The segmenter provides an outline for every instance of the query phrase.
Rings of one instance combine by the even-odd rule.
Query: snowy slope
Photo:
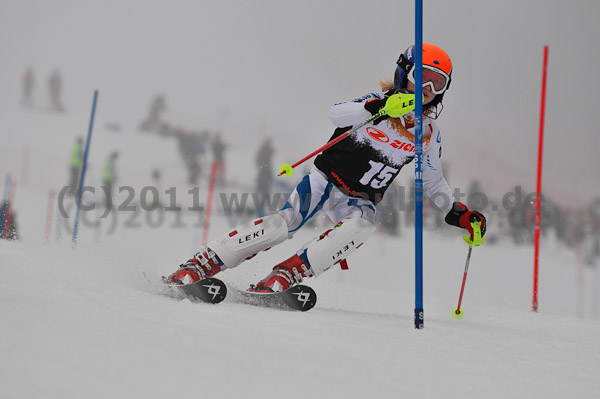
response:
[[[159,398],[185,394],[228,397],[262,397],[267,396],[349,398],[382,395],[427,397],[489,397],[592,398],[600,391],[600,324],[597,319],[575,317],[577,290],[577,260],[573,254],[546,241],[543,249],[539,314],[530,313],[532,250],[528,247],[515,248],[505,244],[474,249],[464,301],[465,318],[455,321],[449,312],[456,306],[466,251],[457,229],[427,234],[425,262],[425,330],[413,329],[413,240],[408,227],[400,239],[377,234],[350,259],[350,271],[333,270],[310,283],[319,293],[318,307],[304,314],[258,308],[228,300],[217,306],[176,301],[158,294],[156,281],[187,258],[200,240],[197,214],[183,213],[181,227],[175,227],[171,214],[159,228],[152,228],[140,215],[138,227],[128,226],[121,218],[115,229],[82,227],[76,249],[72,249],[67,227],[52,226],[49,245],[45,245],[45,222],[49,189],[58,189],[67,178],[63,154],[47,150],[48,143],[60,140],[67,149],[73,137],[56,133],[86,122],[82,119],[26,114],[15,110],[8,122],[21,132],[3,152],[2,170],[22,175],[18,148],[29,145],[31,172],[15,196],[23,241],[0,243],[0,354],[0,398],[91,398],[124,397]],[[122,143],[124,150],[135,147],[135,156],[121,158],[122,180],[148,185],[148,167],[138,162],[147,156],[171,174],[174,187],[186,194],[185,179],[176,174],[176,150],[167,139],[112,134],[99,124],[95,132],[90,181],[113,144]],[[300,232],[294,239],[220,276],[230,284],[242,288],[264,276],[273,265],[325,227]],[[213,218],[212,236],[232,227],[219,212]],[[233,151],[228,170],[244,170],[249,160]],[[182,204],[191,200],[183,194]]]
[[[308,282],[318,293],[318,305],[308,313],[277,311],[236,303],[231,297],[218,306],[179,301],[158,294],[157,281],[194,253],[202,239],[203,214],[196,212],[140,212],[141,189],[153,185],[152,170],[162,170],[161,199],[168,204],[167,189],[174,188],[176,203],[185,209],[194,203],[175,140],[136,131],[153,95],[164,93],[168,103],[165,120],[182,129],[221,131],[229,145],[227,156],[227,193],[249,189],[256,178],[254,155],[260,140],[272,135],[277,149],[275,164],[289,162],[321,145],[332,131],[326,114],[330,104],[374,90],[378,78],[391,78],[396,58],[413,37],[412,8],[392,0],[205,2],[145,0],[0,1],[0,184],[8,173],[18,182],[14,201],[22,241],[0,241],[0,398],[120,398],[217,397],[354,398],[377,397],[464,398],[597,398],[600,393],[600,269],[583,268],[579,258],[550,235],[542,239],[539,313],[531,313],[533,249],[503,242],[474,249],[463,303],[464,319],[453,320],[467,250],[457,228],[425,233],[425,330],[413,329],[414,259],[412,228],[403,226],[401,238],[377,233],[349,259],[350,271],[333,270]],[[598,35],[598,2],[521,1],[467,2],[428,1],[426,5],[426,40],[447,48],[455,63],[452,87],[440,125],[444,132],[444,155],[452,187],[466,187],[473,177],[481,178],[486,192],[496,197],[522,183],[526,192],[534,181],[542,46],[551,45],[546,126],[545,191],[565,205],[581,206],[598,194],[597,175],[594,106],[599,80],[586,79],[584,89],[567,81],[570,76],[592,76],[599,59],[593,41]],[[119,185],[133,187],[136,210],[112,214],[93,227],[100,213],[85,211],[76,248],[71,245],[73,199],[63,200],[70,219],[62,220],[54,201],[47,244],[46,223],[49,195],[67,184],[69,151],[76,137],[86,135],[92,94],[96,88],[100,93],[86,183],[97,188],[106,156],[118,149]],[[271,267],[328,226],[322,220],[289,241],[239,266],[218,276],[241,289],[265,276]],[[66,114],[49,114],[46,78],[55,67],[63,72]],[[20,77],[30,64],[36,72],[35,103],[32,110],[19,109]],[[227,231],[235,225],[217,202],[210,237]],[[205,204],[206,180],[200,183],[199,202]],[[576,156],[564,160],[573,143],[578,144]],[[398,180],[409,181],[412,170],[407,167]],[[568,54],[578,54],[578,62],[564,62]],[[87,196],[85,202],[102,201],[102,195]],[[473,174],[472,155],[477,154],[477,174]],[[496,213],[487,216],[493,233]],[[117,197],[117,204],[125,203],[126,191]],[[205,174],[212,159],[202,159]],[[297,183],[301,172],[286,182]],[[578,97],[576,105],[563,100]]]

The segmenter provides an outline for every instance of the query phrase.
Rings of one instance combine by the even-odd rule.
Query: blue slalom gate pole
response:
[[[90,146],[97,101],[98,95],[98,90],[94,90],[94,94],[92,108],[88,132],[85,149],[82,168],[77,199],[76,214],[74,224],[72,242],[75,248],[77,238],[78,230],[80,209],[82,200],[83,189],[89,151]]]
[[[423,172],[423,141],[422,124],[423,120],[422,83],[422,36],[423,4],[422,0],[416,0],[415,5],[415,62],[414,66],[415,70],[415,302],[414,321],[416,329],[422,329],[424,325],[423,296],[423,182],[422,178]]]

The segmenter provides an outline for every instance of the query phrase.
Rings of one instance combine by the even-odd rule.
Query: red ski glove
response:
[[[468,230],[471,240],[473,240],[473,230],[471,223],[475,221],[481,221],[481,237],[485,237],[486,227],[486,218],[480,213],[476,211],[470,211],[467,206],[459,202],[454,202],[452,208],[445,218],[446,223],[458,227]]]

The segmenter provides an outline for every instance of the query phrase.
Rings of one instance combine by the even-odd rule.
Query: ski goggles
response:
[[[450,77],[443,71],[437,68],[427,65],[423,65],[423,87],[430,86],[431,92],[437,95],[444,93],[447,89],[449,85],[450,81]],[[408,73],[408,80],[414,84],[415,84],[415,67],[413,66]]]

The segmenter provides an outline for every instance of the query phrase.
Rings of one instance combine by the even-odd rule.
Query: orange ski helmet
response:
[[[441,48],[435,45],[428,43],[423,43],[423,67],[424,73],[423,86],[429,86],[436,97],[428,106],[430,108],[435,106],[442,101],[444,93],[449,87],[451,82],[452,66],[452,61],[446,52]],[[414,65],[415,61],[414,52],[414,45],[411,45],[405,52],[401,54],[397,62],[394,80],[394,88],[407,88],[408,81],[414,82]]]

